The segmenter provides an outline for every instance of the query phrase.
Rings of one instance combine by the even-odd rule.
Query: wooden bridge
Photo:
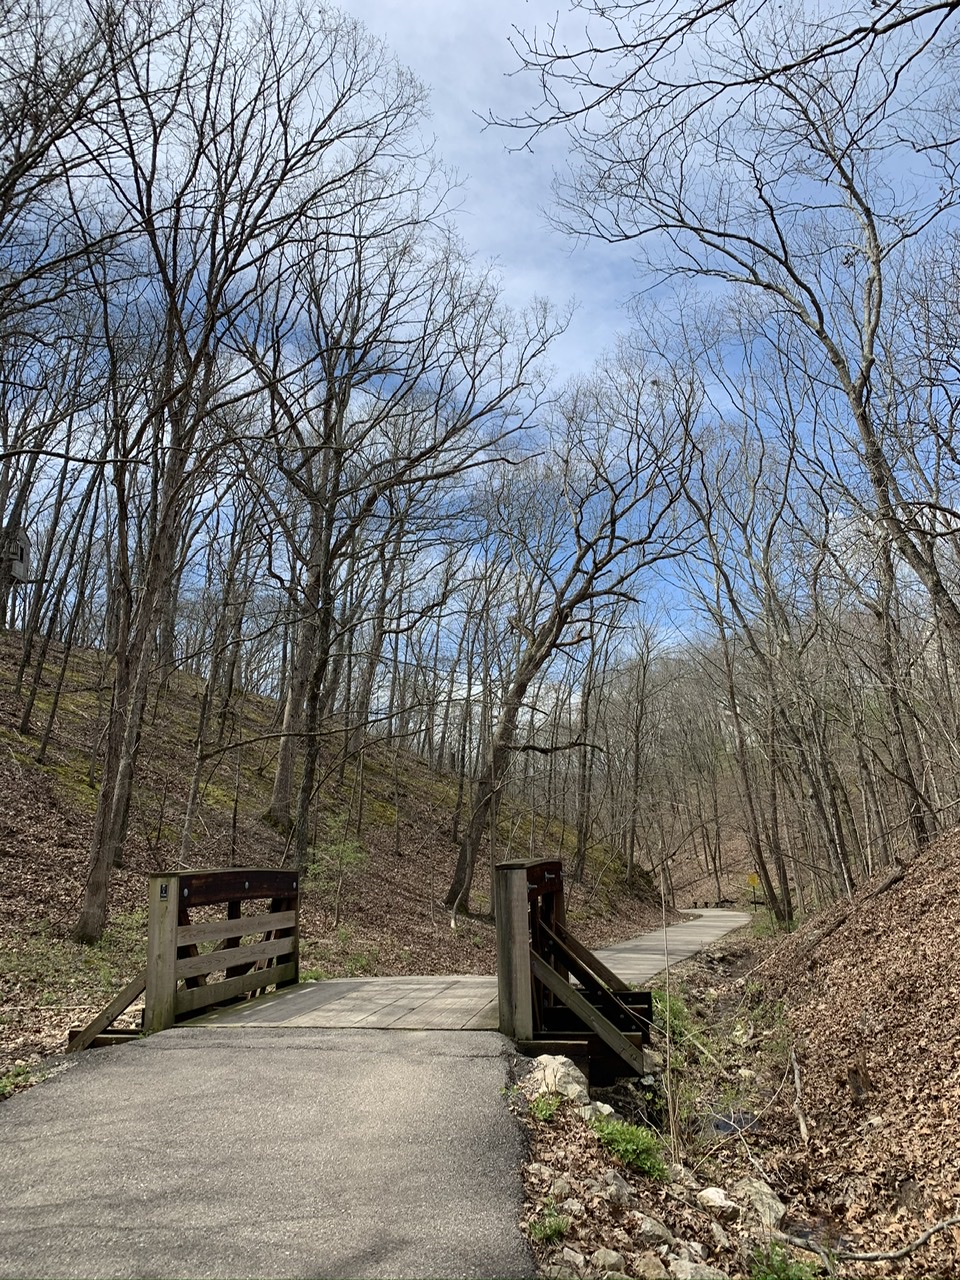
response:
[[[634,989],[633,982],[647,981],[668,962],[694,952],[703,942],[701,929],[693,940],[668,939],[681,925],[595,954],[581,945],[566,926],[562,866],[558,860],[528,860],[498,864],[495,884],[498,931],[498,977],[444,976],[339,979],[299,984],[299,883],[296,873],[264,869],[236,869],[151,876],[147,966],[90,1025],[72,1036],[69,1048],[74,1051],[139,1035],[138,1029],[118,1030],[113,1022],[143,994],[142,1030],[159,1031],[189,1022],[191,1026],[453,1030],[501,1030],[527,1052],[559,1052],[583,1062],[598,1080],[616,1074],[643,1073],[651,1012],[650,992]],[[710,912],[718,936],[745,921],[729,912]]]

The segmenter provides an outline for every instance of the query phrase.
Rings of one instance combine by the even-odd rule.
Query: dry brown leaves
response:
[[[852,902],[839,904],[817,917],[769,953],[752,977],[762,982],[767,998],[782,1000],[795,1048],[801,1087],[800,1107],[809,1127],[809,1142],[802,1141],[792,1072],[771,1099],[754,1151],[791,1205],[791,1215],[836,1237],[849,1252],[895,1252],[933,1224],[957,1215],[960,1205],[960,989],[957,974],[957,941],[960,936],[960,831],[940,838],[907,869],[902,879],[877,895],[882,874]],[[842,1262],[842,1273],[953,1277],[960,1272],[960,1231],[953,1227],[936,1235],[907,1262],[873,1263]]]

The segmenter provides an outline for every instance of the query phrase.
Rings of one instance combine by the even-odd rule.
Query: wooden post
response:
[[[533,1019],[527,867],[526,862],[506,862],[495,866],[495,888],[498,964],[499,1028],[504,1035],[516,1040],[531,1040],[534,1031]]]
[[[156,1032],[173,1026],[175,1018],[177,944],[179,876],[167,874],[150,875],[149,892],[148,945],[144,1020],[144,1031]]]

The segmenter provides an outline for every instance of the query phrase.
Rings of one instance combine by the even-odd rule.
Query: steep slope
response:
[[[853,901],[837,905],[783,942],[757,972],[768,995],[783,1000],[795,1042],[801,1095],[792,1079],[774,1104],[785,1146],[776,1159],[777,1174],[794,1190],[793,1215],[828,1224],[873,1252],[891,1253],[933,1225],[960,1214],[960,980],[957,973],[960,936],[960,830],[944,835],[902,872],[880,877]],[[890,1262],[893,1274],[954,1275],[960,1272],[960,1227],[939,1231],[911,1263]],[[796,1104],[805,1118],[809,1141],[802,1138]]]

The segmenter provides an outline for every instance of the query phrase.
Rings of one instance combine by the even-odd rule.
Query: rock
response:
[[[588,1123],[596,1118],[617,1119],[621,1118],[611,1105],[599,1102],[591,1102],[579,1108],[579,1114]]]
[[[577,1280],[576,1272],[568,1266],[553,1264],[542,1267],[541,1275],[548,1280]]]
[[[728,1250],[731,1246],[731,1241],[729,1236],[720,1224],[714,1221],[709,1224],[711,1234],[716,1250]]]
[[[689,1241],[684,1243],[680,1243],[676,1248],[678,1256],[682,1259],[687,1261],[700,1263],[704,1261],[704,1249],[701,1243],[697,1241]]]
[[[738,1076],[746,1082],[751,1082],[757,1079],[757,1073],[749,1068],[741,1067],[738,1071]]]
[[[544,1164],[537,1162],[533,1162],[526,1167],[529,1174],[542,1178],[554,1178],[554,1171]]]
[[[549,1191],[550,1196],[556,1200],[560,1200],[570,1196],[572,1189],[571,1185],[564,1177],[557,1177],[551,1184]]]
[[[676,1258],[670,1260],[669,1269],[669,1276],[676,1280],[728,1280],[726,1273],[705,1263]]]
[[[626,1206],[634,1202],[635,1196],[632,1188],[620,1174],[613,1170],[608,1170],[604,1176],[604,1183],[603,1194],[610,1203],[615,1205]]]
[[[638,1280],[665,1280],[670,1275],[658,1255],[649,1251],[641,1255],[634,1268]]]
[[[731,1199],[721,1187],[709,1186],[698,1192],[696,1198],[699,1205],[704,1209],[722,1222],[735,1222],[741,1217],[741,1206]]]
[[[623,1273],[625,1269],[625,1259],[620,1253],[601,1247],[592,1254],[590,1260],[590,1265],[599,1272],[604,1273],[608,1272]]]
[[[687,1189],[694,1190],[699,1189],[700,1184],[692,1173],[681,1164],[677,1163],[668,1165],[668,1174],[671,1182],[679,1185]]]
[[[761,1180],[752,1178],[742,1178],[731,1186],[730,1191],[732,1196],[748,1205],[751,1214],[766,1231],[776,1230],[786,1213],[786,1207],[769,1185]]]
[[[562,1253],[563,1261],[578,1270],[582,1270],[585,1265],[585,1258],[582,1253],[568,1246],[565,1246]]]
[[[635,1211],[631,1214],[632,1234],[640,1244],[656,1246],[662,1244],[671,1245],[675,1243],[675,1239],[667,1226],[662,1222],[639,1211]]]
[[[559,1055],[541,1055],[536,1059],[533,1070],[523,1080],[524,1091],[531,1097],[554,1093],[573,1100],[583,1105],[590,1104],[586,1078],[570,1059]]]
[[[585,1212],[585,1208],[582,1202],[578,1199],[572,1197],[563,1201],[559,1207],[562,1213],[570,1217],[582,1217]]]

